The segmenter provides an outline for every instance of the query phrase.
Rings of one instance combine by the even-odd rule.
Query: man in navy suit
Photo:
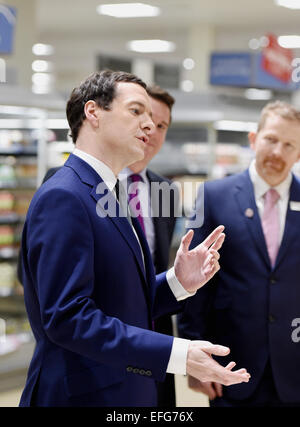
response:
[[[196,244],[220,222],[227,228],[227,238],[221,250],[221,268],[208,287],[201,289],[194,298],[186,302],[185,311],[179,315],[178,324],[180,335],[190,339],[205,339],[214,340],[232,348],[232,356],[251,372],[251,382],[227,387],[211,382],[204,383],[191,377],[189,381],[191,388],[209,395],[211,406],[300,406],[300,346],[292,338],[292,323],[295,318],[299,318],[300,284],[299,273],[300,251],[300,181],[291,172],[291,168],[300,158],[300,112],[288,104],[278,101],[269,104],[263,109],[257,132],[249,134],[250,144],[255,153],[255,158],[247,171],[236,175],[204,184],[204,225],[195,231],[192,247]]]
[[[216,380],[226,384],[249,381],[249,375],[245,369],[233,371],[234,361],[223,368],[210,355],[227,355],[230,349],[206,342],[188,341],[155,332],[151,328],[153,318],[179,309],[181,300],[192,295],[212,277],[219,268],[219,250],[224,240],[223,227],[219,227],[200,245],[190,252],[189,247],[193,234],[189,232],[183,238],[172,269],[155,277],[149,247],[137,219],[128,217],[124,192],[117,179],[119,172],[125,167],[143,158],[145,147],[153,130],[149,100],[144,82],[129,73],[106,71],[94,73],[73,90],[67,105],[67,116],[76,148],[63,167],[42,185],[35,194],[29,208],[22,236],[22,260],[25,303],[36,344],[20,406],[156,406],[156,381],[163,381],[167,373],[188,373],[202,380]]]

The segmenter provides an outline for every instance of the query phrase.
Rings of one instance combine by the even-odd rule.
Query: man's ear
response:
[[[256,132],[249,132],[248,134],[248,138],[250,146],[254,151],[255,145],[257,134]]]
[[[99,113],[99,107],[94,100],[90,100],[85,104],[84,109],[84,111],[86,118],[91,124],[94,127],[98,128],[99,126],[99,118],[100,120]]]

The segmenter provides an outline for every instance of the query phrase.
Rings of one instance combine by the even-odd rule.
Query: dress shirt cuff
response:
[[[182,375],[186,375],[187,356],[189,345],[191,341],[189,340],[174,337],[170,358],[167,369],[167,373]]]
[[[178,280],[175,274],[175,271],[173,266],[172,268],[167,271],[166,278],[168,282],[170,288],[174,295],[177,300],[177,301],[181,301],[196,294],[196,292],[190,293],[185,290],[185,289]]]

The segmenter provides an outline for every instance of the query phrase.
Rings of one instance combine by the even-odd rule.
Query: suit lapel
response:
[[[239,176],[239,181],[235,189],[235,196],[240,212],[242,216],[242,220],[246,222],[247,227],[250,233],[252,239],[258,251],[261,255],[269,267],[270,263],[264,236],[258,211],[255,200],[253,185],[250,178],[248,170]]]
[[[290,206],[290,202],[293,201],[300,202],[300,188],[299,183],[293,175],[292,183],[290,189],[290,195],[287,209],[285,225],[284,233],[281,245],[279,249],[278,255],[276,261],[275,267],[278,265],[286,254],[292,242],[299,234],[299,227],[300,213],[299,211],[291,210]]]
[[[126,241],[133,252],[145,280],[145,270],[140,247],[125,213],[123,212],[112,193],[95,170],[84,161],[78,157],[71,154],[65,164],[66,167],[71,167],[84,183],[91,187],[90,195],[96,201],[96,210],[99,217],[106,217],[110,219]]]

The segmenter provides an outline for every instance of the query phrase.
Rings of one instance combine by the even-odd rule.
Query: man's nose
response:
[[[273,154],[278,156],[282,156],[283,152],[283,144],[279,142],[276,144],[275,145],[273,149]]]
[[[148,136],[149,136],[153,135],[155,130],[155,126],[150,116],[146,118],[143,124],[143,129],[147,135]]]

